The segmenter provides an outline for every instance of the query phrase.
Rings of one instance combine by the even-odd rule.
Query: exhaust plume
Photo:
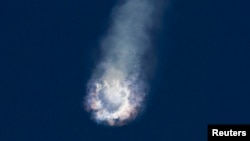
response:
[[[88,94],[85,98],[85,107],[87,111],[91,112],[93,118],[96,122],[112,126],[120,126],[128,123],[137,117],[143,108],[143,106],[148,87],[146,81],[145,73],[143,67],[143,61],[142,57],[149,48],[151,44],[150,40],[149,31],[152,26],[154,8],[153,4],[153,0],[125,0],[113,9],[111,27],[108,29],[107,34],[103,39],[101,45],[101,49],[103,55],[98,65],[97,65],[87,86],[87,90]]]

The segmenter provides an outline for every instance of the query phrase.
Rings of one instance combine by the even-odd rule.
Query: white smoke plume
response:
[[[142,58],[144,54],[151,46],[149,31],[151,29],[153,21],[153,13],[155,9],[153,4],[153,0],[125,0],[113,9],[112,16],[112,23],[105,37],[103,38],[101,46],[103,55],[90,80],[87,86],[88,90],[87,91],[88,93],[85,100],[85,108],[92,113],[93,119],[97,122],[112,126],[119,126],[124,125],[135,119],[142,109],[144,104],[144,100],[147,92],[147,86],[143,65],[143,60]]]

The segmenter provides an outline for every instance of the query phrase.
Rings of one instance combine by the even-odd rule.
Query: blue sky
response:
[[[86,93],[86,84],[98,59],[99,40],[105,33],[109,24],[110,13],[116,2],[115,0],[105,1],[94,0],[90,1],[50,1],[46,0],[40,1],[1,1],[0,20],[0,91],[1,99],[0,106],[1,112],[0,141],[53,141],[57,140],[66,141],[98,141],[102,140],[113,141],[150,141],[154,140],[161,141],[206,140],[208,123],[250,123],[249,105],[250,65],[249,51],[250,41],[249,26],[250,24],[248,2],[225,1],[198,1],[171,0],[169,8],[164,11],[160,25],[155,32],[153,39],[154,50],[156,59],[156,65],[153,76],[149,83],[151,88],[148,97],[146,110],[136,121],[127,126],[119,128],[110,128],[98,125],[89,119],[89,114],[84,111],[81,100]]]

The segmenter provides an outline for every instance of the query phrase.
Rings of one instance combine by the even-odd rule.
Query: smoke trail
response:
[[[152,16],[154,11],[154,7],[152,4],[152,0],[125,0],[118,6],[113,9],[112,18],[112,24],[101,44],[103,56],[102,60],[100,61],[93,74],[91,79],[88,84],[88,94],[85,103],[86,109],[92,113],[94,119],[99,123],[103,123],[112,126],[121,126],[131,121],[138,115],[142,108],[147,89],[146,80],[144,76],[142,58],[145,52],[150,46],[150,39],[148,31],[152,25]]]

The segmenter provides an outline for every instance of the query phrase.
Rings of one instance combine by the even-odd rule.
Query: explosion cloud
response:
[[[143,107],[144,101],[146,95],[147,85],[143,68],[143,60],[142,58],[144,54],[150,46],[150,37],[148,32],[152,25],[152,16],[154,11],[154,7],[152,4],[153,0],[125,0],[113,9],[112,16],[112,23],[106,35],[102,40],[101,47],[103,55],[100,62],[96,67],[90,80],[87,85],[88,93],[85,100],[85,108],[92,113],[93,118],[96,122],[106,124],[112,126],[120,126],[128,123],[134,119],[141,111]]]

